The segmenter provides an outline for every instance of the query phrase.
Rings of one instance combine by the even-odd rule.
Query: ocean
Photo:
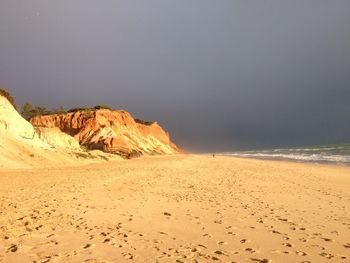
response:
[[[350,144],[338,144],[336,145],[329,145],[306,147],[291,148],[271,149],[267,150],[227,152],[221,153],[218,155],[232,156],[263,159],[292,160],[305,162],[328,163],[333,163],[350,165]]]

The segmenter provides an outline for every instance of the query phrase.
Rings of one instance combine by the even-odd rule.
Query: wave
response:
[[[316,154],[295,154],[289,153],[291,154],[285,153],[266,153],[260,152],[258,153],[223,153],[222,155],[228,156],[247,157],[253,158],[270,159],[277,159],[296,160],[300,161],[317,162],[322,162],[341,163],[350,164],[350,155],[331,155],[318,153]]]
[[[277,159],[292,160],[310,162],[322,162],[335,163],[350,164],[350,144],[335,144],[333,145],[322,145],[303,147],[270,149],[260,150],[241,151],[229,152],[221,153],[220,155],[230,156],[245,157],[263,159]]]

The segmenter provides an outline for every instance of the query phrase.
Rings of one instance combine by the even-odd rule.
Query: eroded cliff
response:
[[[110,160],[118,160],[119,156],[109,154],[98,151],[85,152],[80,146],[78,141],[69,135],[57,128],[33,127],[31,123],[24,119],[17,111],[11,101],[0,92],[0,169],[13,169],[22,168],[45,167],[85,164],[97,162],[102,162]]]
[[[156,122],[149,123],[134,119],[129,113],[123,110],[113,111],[105,109],[97,110],[83,110],[65,114],[41,116],[35,117],[30,120],[31,124],[38,129],[47,128],[57,128],[61,131],[75,138],[81,146],[90,150],[97,149],[109,153],[117,154],[127,158],[136,157],[144,154],[148,155],[165,154],[172,154],[178,152],[178,148],[171,140],[169,134],[162,129]]]

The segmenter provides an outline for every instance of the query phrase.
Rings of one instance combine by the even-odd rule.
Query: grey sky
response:
[[[239,1],[229,0],[72,0],[49,1],[45,0],[0,0],[0,85],[10,90],[20,104],[28,100],[36,104],[53,107],[62,105],[66,107],[105,104],[128,110],[136,117],[159,121],[172,135],[176,142],[188,149],[207,151],[345,142],[350,142],[350,0],[243,0]]]

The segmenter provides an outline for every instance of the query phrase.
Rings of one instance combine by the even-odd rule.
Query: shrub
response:
[[[16,110],[17,109],[16,102],[15,104],[15,99],[12,97],[8,91],[1,89],[0,90],[0,95],[5,97],[13,106]]]
[[[85,110],[83,112],[83,116],[88,119],[92,118],[93,116],[93,111],[90,109]]]
[[[22,109],[21,113],[24,118],[28,120],[34,117],[44,115],[47,111],[48,110],[44,107],[37,106],[33,106],[31,103],[27,102],[26,102],[22,108]]]
[[[139,119],[136,118],[135,121],[137,123],[149,126],[153,124],[154,123],[156,122],[146,121]]]
[[[67,112],[70,113],[74,113],[80,111],[92,110],[90,109],[92,108],[83,107],[79,107],[77,108],[73,108],[68,110]]]
[[[83,113],[83,117],[87,118],[91,118],[93,117],[93,113],[94,109],[92,108],[86,108],[80,107],[78,108],[73,108],[67,111],[68,113],[72,113],[81,112]]]
[[[101,109],[105,109],[113,111],[111,110],[113,110],[110,106],[106,105],[97,105],[93,108],[95,109],[98,110]]]
[[[63,106],[58,107],[60,108],[55,108],[47,111],[47,114],[51,115],[58,114],[63,114],[67,113]]]
[[[74,113],[80,111],[92,111],[102,109],[114,110],[109,106],[107,105],[97,105],[93,107],[79,107],[70,109],[66,112],[70,113]]]
[[[21,114],[25,119],[29,120],[34,117],[39,116],[48,115],[61,114],[65,114],[66,112],[62,106],[56,109],[48,109],[44,107],[37,106],[33,106],[31,103],[27,102],[26,102],[22,108]]]

